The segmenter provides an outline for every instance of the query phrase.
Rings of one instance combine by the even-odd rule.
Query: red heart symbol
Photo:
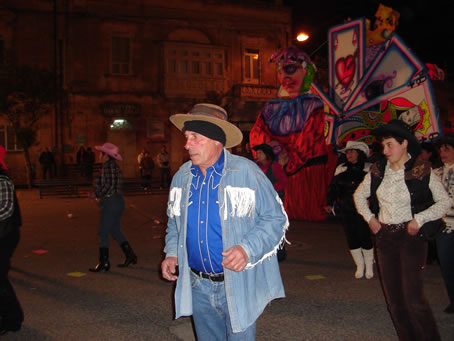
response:
[[[335,69],[336,71],[336,75],[340,83],[346,88],[350,85],[352,81],[355,74],[356,64],[356,62],[352,55],[350,55],[345,58],[344,57],[340,58],[337,60]]]

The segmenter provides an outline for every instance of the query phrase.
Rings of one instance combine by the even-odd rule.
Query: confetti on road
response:
[[[307,279],[312,280],[326,279],[326,277],[322,275],[308,275],[304,277]]]
[[[77,278],[82,277],[87,275],[86,273],[78,272],[71,272],[67,274],[68,276],[77,277]]]
[[[43,254],[48,253],[48,250],[39,249],[37,250],[33,250],[32,252],[39,255]]]

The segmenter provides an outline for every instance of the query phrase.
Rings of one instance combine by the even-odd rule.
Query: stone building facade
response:
[[[55,72],[58,84],[65,90],[66,96],[53,106],[50,114],[41,120],[38,135],[39,144],[31,150],[32,162],[39,171],[38,157],[42,149],[49,147],[54,151],[58,165],[75,163],[75,155],[80,146],[91,147],[108,141],[118,145],[124,160],[121,164],[125,177],[138,177],[137,156],[144,148],[156,155],[164,143],[171,154],[171,167],[174,172],[186,158],[183,137],[167,120],[173,113],[186,112],[196,103],[205,102],[219,104],[227,108],[231,120],[247,134],[264,102],[276,96],[278,81],[273,67],[267,68],[267,61],[274,51],[289,44],[291,37],[291,10],[282,5],[282,1],[234,0],[168,0],[5,0],[0,3],[0,63],[7,62],[8,56],[20,64],[47,68]],[[0,144],[8,144],[6,160],[17,183],[23,183],[25,179],[23,156],[19,147],[15,146],[7,121],[0,119]]]

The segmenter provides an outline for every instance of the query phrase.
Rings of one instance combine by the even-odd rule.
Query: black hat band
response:
[[[217,125],[210,122],[198,120],[188,121],[184,122],[183,132],[190,131],[198,133],[213,140],[218,141],[224,146],[226,142],[226,136],[223,130]]]

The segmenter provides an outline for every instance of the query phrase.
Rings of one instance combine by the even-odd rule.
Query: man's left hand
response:
[[[221,253],[224,258],[221,265],[226,268],[233,271],[238,272],[242,271],[247,265],[249,259],[247,254],[245,250],[240,245],[236,245],[231,248]]]
[[[407,225],[407,230],[408,234],[413,236],[417,234],[419,232],[420,228],[418,224],[415,219],[412,219]]]

